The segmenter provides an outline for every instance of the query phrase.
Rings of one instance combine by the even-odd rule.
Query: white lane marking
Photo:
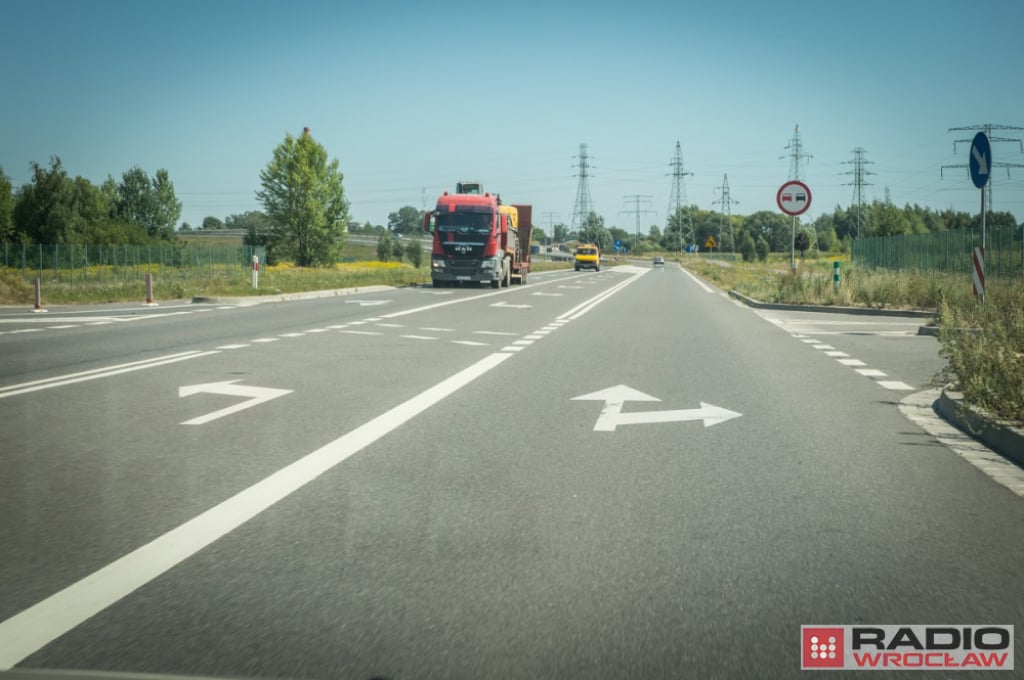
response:
[[[316,334],[326,332],[330,329],[324,328],[315,328],[313,329],[309,329],[304,333],[309,333]]]
[[[536,292],[532,294],[535,296],[562,296],[565,294],[561,293],[556,293],[540,292]]]
[[[181,425],[201,425],[255,406],[284,395],[292,393],[292,390],[239,384],[241,380],[237,380],[188,385],[179,387],[179,398],[186,397],[202,393],[209,393],[227,396],[246,397],[246,400],[225,408],[182,422]]]
[[[83,325],[92,326],[108,325],[113,323],[113,321],[97,321],[95,322],[90,322]]]
[[[327,327],[328,329],[333,330],[338,330],[342,329],[347,328],[348,324],[340,324],[338,325],[332,325]]]
[[[647,270],[642,270],[631,275],[625,280],[589,299],[557,317],[557,320],[574,320],[582,316],[602,302],[637,280],[642,276],[647,273]]]
[[[421,330],[431,332],[453,332],[457,329],[448,328],[428,327],[423,327],[419,329]]]
[[[66,325],[62,325],[54,326],[47,327],[50,329],[56,330],[65,329],[75,328],[80,327],[80,324],[70,324]]]
[[[35,652],[229,533],[379,439],[510,358],[512,354],[494,353],[274,473],[223,502],[31,607],[0,623],[0,671],[9,670]]]
[[[300,332],[291,332],[287,333],[279,334],[279,337],[284,338],[292,338],[301,337],[306,333]]]
[[[145,369],[195,358],[217,354],[217,350],[202,352],[194,350],[192,351],[145,360],[85,371],[72,374],[23,383],[0,388],[0,398],[4,398],[51,388],[68,385]]]
[[[519,339],[513,342],[512,345],[528,346],[533,344],[534,340]]]
[[[489,335],[498,336],[514,336],[517,334],[513,332],[482,331],[472,331],[473,334]]]
[[[221,350],[228,350],[241,349],[246,348],[251,346],[248,344],[230,344],[226,345],[223,345],[216,348],[216,349]]]
[[[469,346],[487,346],[488,343],[466,340],[453,340],[452,343],[457,344]]]
[[[194,309],[194,313],[204,313],[213,311],[213,309],[211,308],[200,308],[195,310]]]
[[[352,321],[347,325],[364,325],[370,322],[363,320],[355,320],[357,321]]]
[[[230,310],[236,308],[232,306],[220,306],[215,309],[222,310]]]
[[[900,411],[910,420],[932,435],[942,444],[950,449],[998,483],[1006,487],[1024,499],[1024,470],[967,435],[940,417],[934,410],[933,404],[941,396],[941,389],[935,388],[910,394],[902,399],[899,406]]]
[[[379,323],[375,324],[379,327],[392,328],[400,328],[405,326],[402,324],[386,323]]]
[[[382,320],[382,318],[378,317],[372,317],[367,319],[368,322],[377,322]]]
[[[901,381],[880,381],[882,380],[876,382],[885,388],[896,391],[911,391],[915,388]]]
[[[39,332],[45,330],[40,328],[30,328],[26,329],[20,329],[12,331],[9,331],[5,334],[22,334],[26,333]]]
[[[529,337],[536,336],[539,338],[551,333],[553,330],[542,329],[534,332],[531,336],[526,336]]]
[[[886,373],[880,370],[871,368],[859,368],[854,370],[860,374],[867,377],[887,377]]]
[[[340,333],[361,335],[372,336],[378,336],[383,334],[378,331],[347,330],[341,330]]]
[[[812,346],[814,349],[823,350],[835,350],[835,347],[825,344],[817,344]]]
[[[866,363],[858,359],[854,359],[850,358],[844,359],[841,358],[836,360],[843,365],[852,367],[857,366],[866,366]]]
[[[683,273],[686,275],[701,287],[705,292],[710,293],[714,293],[715,291],[695,276],[685,269],[682,269]]]
[[[814,338],[806,338],[801,340],[803,343],[808,344],[818,344],[821,342],[820,341]]]
[[[536,332],[529,335],[524,336],[524,339],[533,340],[538,340],[544,338],[544,333],[538,333]]]
[[[525,348],[522,346],[507,346],[501,349],[504,352],[518,352]]]
[[[250,342],[257,343],[270,343],[275,342],[279,340],[279,338],[256,338]]]
[[[837,351],[829,351],[825,352],[827,356],[832,357],[849,357],[849,354],[845,353],[846,352],[835,350]]]
[[[408,334],[404,334],[399,337],[406,339],[423,340],[438,340],[439,338],[432,336],[428,336]]]

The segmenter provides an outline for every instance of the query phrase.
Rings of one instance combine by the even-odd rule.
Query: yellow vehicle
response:
[[[595,244],[580,244],[575,251],[574,262],[574,267],[575,271],[586,268],[592,268],[597,271],[600,271],[600,250]]]

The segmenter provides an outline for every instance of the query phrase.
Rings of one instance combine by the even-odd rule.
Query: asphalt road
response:
[[[53,310],[48,318],[8,309],[0,322],[0,668],[58,668],[266,678],[679,678],[799,677],[801,624],[1024,624],[1024,500],[986,476],[905,417],[897,402],[932,384],[942,365],[935,338],[915,335],[909,319],[754,312],[670,266],[531,275],[529,285],[504,290],[404,288],[352,296],[241,307],[225,305]]]

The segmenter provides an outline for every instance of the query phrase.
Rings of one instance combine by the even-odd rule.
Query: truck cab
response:
[[[579,271],[582,269],[593,269],[600,272],[600,248],[594,244],[580,244],[577,248],[574,255],[574,270]]]

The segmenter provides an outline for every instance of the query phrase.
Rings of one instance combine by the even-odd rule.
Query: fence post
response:
[[[41,306],[41,280],[38,276],[34,283],[34,292],[35,302],[33,311],[39,313],[44,313],[48,311]]]
[[[153,293],[152,274],[147,272],[145,276],[146,296],[146,306],[157,306],[153,299]]]

